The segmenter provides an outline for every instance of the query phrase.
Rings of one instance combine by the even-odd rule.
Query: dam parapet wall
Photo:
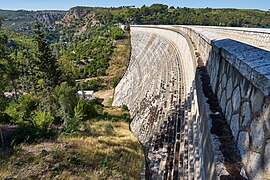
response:
[[[270,170],[269,145],[270,147],[270,128],[270,108],[269,104],[270,86],[270,52],[266,50],[258,48],[248,44],[234,40],[229,38],[232,31],[232,36],[235,37],[235,32],[242,35],[241,40],[251,41],[249,37],[250,33],[256,33],[255,37],[259,47],[261,39],[256,37],[268,37],[270,32],[263,32],[241,31],[241,29],[234,30],[232,27],[227,30],[220,28],[217,30],[227,34],[225,38],[220,33],[213,35],[207,31],[207,27],[202,31],[203,28],[196,29],[195,27],[180,27],[184,31],[189,35],[202,55],[202,60],[206,67],[210,77],[211,85],[212,89],[219,101],[221,107],[232,132],[245,169],[250,179],[265,179],[269,178]]]

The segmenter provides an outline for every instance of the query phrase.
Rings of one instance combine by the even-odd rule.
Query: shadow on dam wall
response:
[[[232,137],[235,142],[235,148],[239,154],[243,168],[242,175],[247,178],[252,179],[269,179],[270,168],[269,149],[269,134],[270,112],[269,100],[270,90],[269,86],[270,86],[269,76],[270,72],[270,61],[269,63],[270,52],[241,42],[226,38],[226,39],[211,41],[212,48],[206,61],[206,68],[209,74],[209,80],[211,87],[228,124],[229,128],[232,133]],[[227,140],[221,138],[221,143]],[[226,145],[220,148],[222,152]]]
[[[269,80],[265,73],[269,73],[268,65],[265,57],[270,57],[270,52],[230,39],[210,40],[192,29],[185,27],[159,27],[133,27],[133,44],[130,66],[116,89],[114,106],[124,103],[129,106],[133,120],[131,128],[143,144],[146,162],[145,179],[219,179],[267,179],[269,171],[270,152],[269,127]],[[184,37],[186,43],[172,42],[173,38],[177,41],[176,35]],[[180,47],[173,43],[178,43],[185,47],[179,53],[176,49]],[[174,33],[170,41],[166,40],[168,33]],[[145,46],[138,46],[134,43],[143,43],[146,42]],[[189,57],[182,54],[191,52]],[[188,63],[184,61],[193,61]]]
[[[227,173],[221,173],[222,169],[218,169],[220,179],[245,179],[240,173],[242,168],[242,164],[240,156],[236,147],[236,144],[229,125],[226,120],[218,101],[211,88],[210,79],[205,66],[199,66],[196,70],[196,75],[193,81],[193,86],[182,106],[175,106],[168,117],[168,121],[163,121],[159,132],[154,132],[152,137],[144,146],[144,151],[146,159],[146,179],[179,179],[184,177],[202,179],[217,179],[217,172],[215,172],[215,163],[223,164],[222,168],[226,169]],[[153,160],[153,157],[158,155],[157,150],[165,148],[167,148],[164,154],[166,158],[164,172],[160,173],[154,169],[159,169],[160,164]],[[198,93],[200,98],[199,103],[199,111],[194,114],[194,110],[193,106],[195,105],[194,98],[197,94]],[[206,109],[200,107],[204,107],[207,106]]]

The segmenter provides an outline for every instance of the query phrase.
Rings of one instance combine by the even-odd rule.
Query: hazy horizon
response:
[[[71,8],[78,7],[85,7],[102,8],[118,8],[122,6],[107,6],[109,7],[102,6],[104,7],[100,6],[83,6],[77,5],[79,6],[73,6],[67,9],[6,9],[0,8],[0,10],[13,11],[67,11],[71,9]],[[226,8],[222,7],[187,7],[188,8],[192,8],[196,9],[203,8],[222,9],[237,9],[250,10],[254,10],[269,11],[267,10],[255,8],[236,8],[224,7]],[[183,8],[187,6],[182,6],[184,7],[179,7],[182,8]],[[134,7],[137,8],[142,8],[140,7]],[[175,8],[177,8],[176,6]]]
[[[252,9],[265,10],[263,11],[269,10],[270,6],[270,2],[267,0],[254,1],[252,0],[228,0],[225,2],[221,2],[213,0],[196,0],[192,1],[188,0],[162,0],[153,1],[155,0],[138,1],[130,3],[130,1],[126,0],[110,1],[102,2],[98,1],[76,0],[78,1],[70,0],[49,0],[45,1],[27,0],[22,1],[20,0],[2,0],[0,3],[0,9],[5,10],[26,10],[33,11],[56,10],[61,10],[66,11],[73,7],[79,6],[94,7],[110,7],[131,6],[140,7],[144,5],[148,6],[155,3],[165,4],[169,6],[179,7],[200,8],[204,8],[208,7],[213,8],[224,8],[247,9]]]

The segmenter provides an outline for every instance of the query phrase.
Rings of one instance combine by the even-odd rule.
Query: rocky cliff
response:
[[[49,12],[38,12],[35,17],[35,19],[36,19],[40,22],[44,24],[45,26],[49,27],[53,27],[55,25],[55,21],[59,20],[63,18],[65,14],[65,12],[55,12],[51,11],[53,12],[47,11]]]
[[[90,9],[92,8],[78,7],[73,7],[75,8],[71,8],[65,15],[61,21],[60,21],[56,23],[61,24],[65,26],[69,26],[73,24],[75,24],[76,20],[80,20],[83,22],[79,25],[81,26],[79,30],[79,34],[84,31],[85,31],[88,25],[95,26],[99,24],[99,22],[96,18],[96,12],[92,10]]]
[[[32,11],[20,10],[16,11],[10,10],[0,10],[0,16],[4,18],[3,27],[3,28],[16,31],[19,32],[27,31],[31,31],[33,28],[36,21],[37,20],[41,22],[46,26],[50,28],[53,28],[55,24],[55,21],[62,19],[66,13],[66,11]]]

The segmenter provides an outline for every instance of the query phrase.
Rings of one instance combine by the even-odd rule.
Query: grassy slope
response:
[[[0,179],[11,177],[22,179],[101,179],[137,179],[141,170],[142,160],[142,154],[141,147],[134,136],[129,130],[129,125],[121,119],[121,115],[125,112],[118,108],[107,108],[105,109],[114,120],[118,119],[116,123],[109,120],[102,120],[94,122],[87,122],[83,123],[80,133],[72,136],[62,135],[55,141],[47,142],[43,142],[31,145],[23,144],[11,153],[5,152],[0,153],[0,164],[5,164],[5,166],[0,166]],[[113,130],[107,127],[111,125],[113,126]]]
[[[113,53],[109,62],[109,68],[107,69],[107,73],[109,76],[120,77],[122,76],[128,65],[128,60],[130,56],[130,51],[131,47],[130,43],[130,39],[131,38],[127,37],[124,39],[115,41],[115,48]]]
[[[128,65],[128,61],[130,57],[130,51],[131,47],[130,43],[130,39],[128,36],[123,39],[114,41],[114,50],[111,56],[111,58],[109,62],[109,66],[107,70],[106,71],[107,76],[102,76],[90,78],[83,79],[83,81],[88,81],[98,79],[102,79],[105,87],[108,87],[105,89],[112,89],[112,85],[111,81],[114,79],[121,78],[125,71]]]
[[[12,177],[20,179],[109,179],[138,179],[141,167],[143,161],[141,147],[136,138],[130,131],[128,123],[124,119],[123,114],[129,113],[118,108],[108,107],[110,105],[109,101],[113,91],[111,90],[97,92],[96,96],[102,98],[107,102],[104,111],[109,112],[106,118],[102,117],[95,121],[92,120],[81,124],[80,132],[74,136],[60,135],[58,139],[47,142],[42,142],[30,145],[23,144],[12,151],[0,151],[0,164],[5,164],[5,166],[0,166],[0,179],[4,179],[8,177]],[[107,71],[109,77],[120,77],[126,69],[128,62],[130,50],[130,45],[129,38],[116,41],[113,55],[111,56],[110,66]],[[108,80],[104,77],[105,83],[111,82]]]

